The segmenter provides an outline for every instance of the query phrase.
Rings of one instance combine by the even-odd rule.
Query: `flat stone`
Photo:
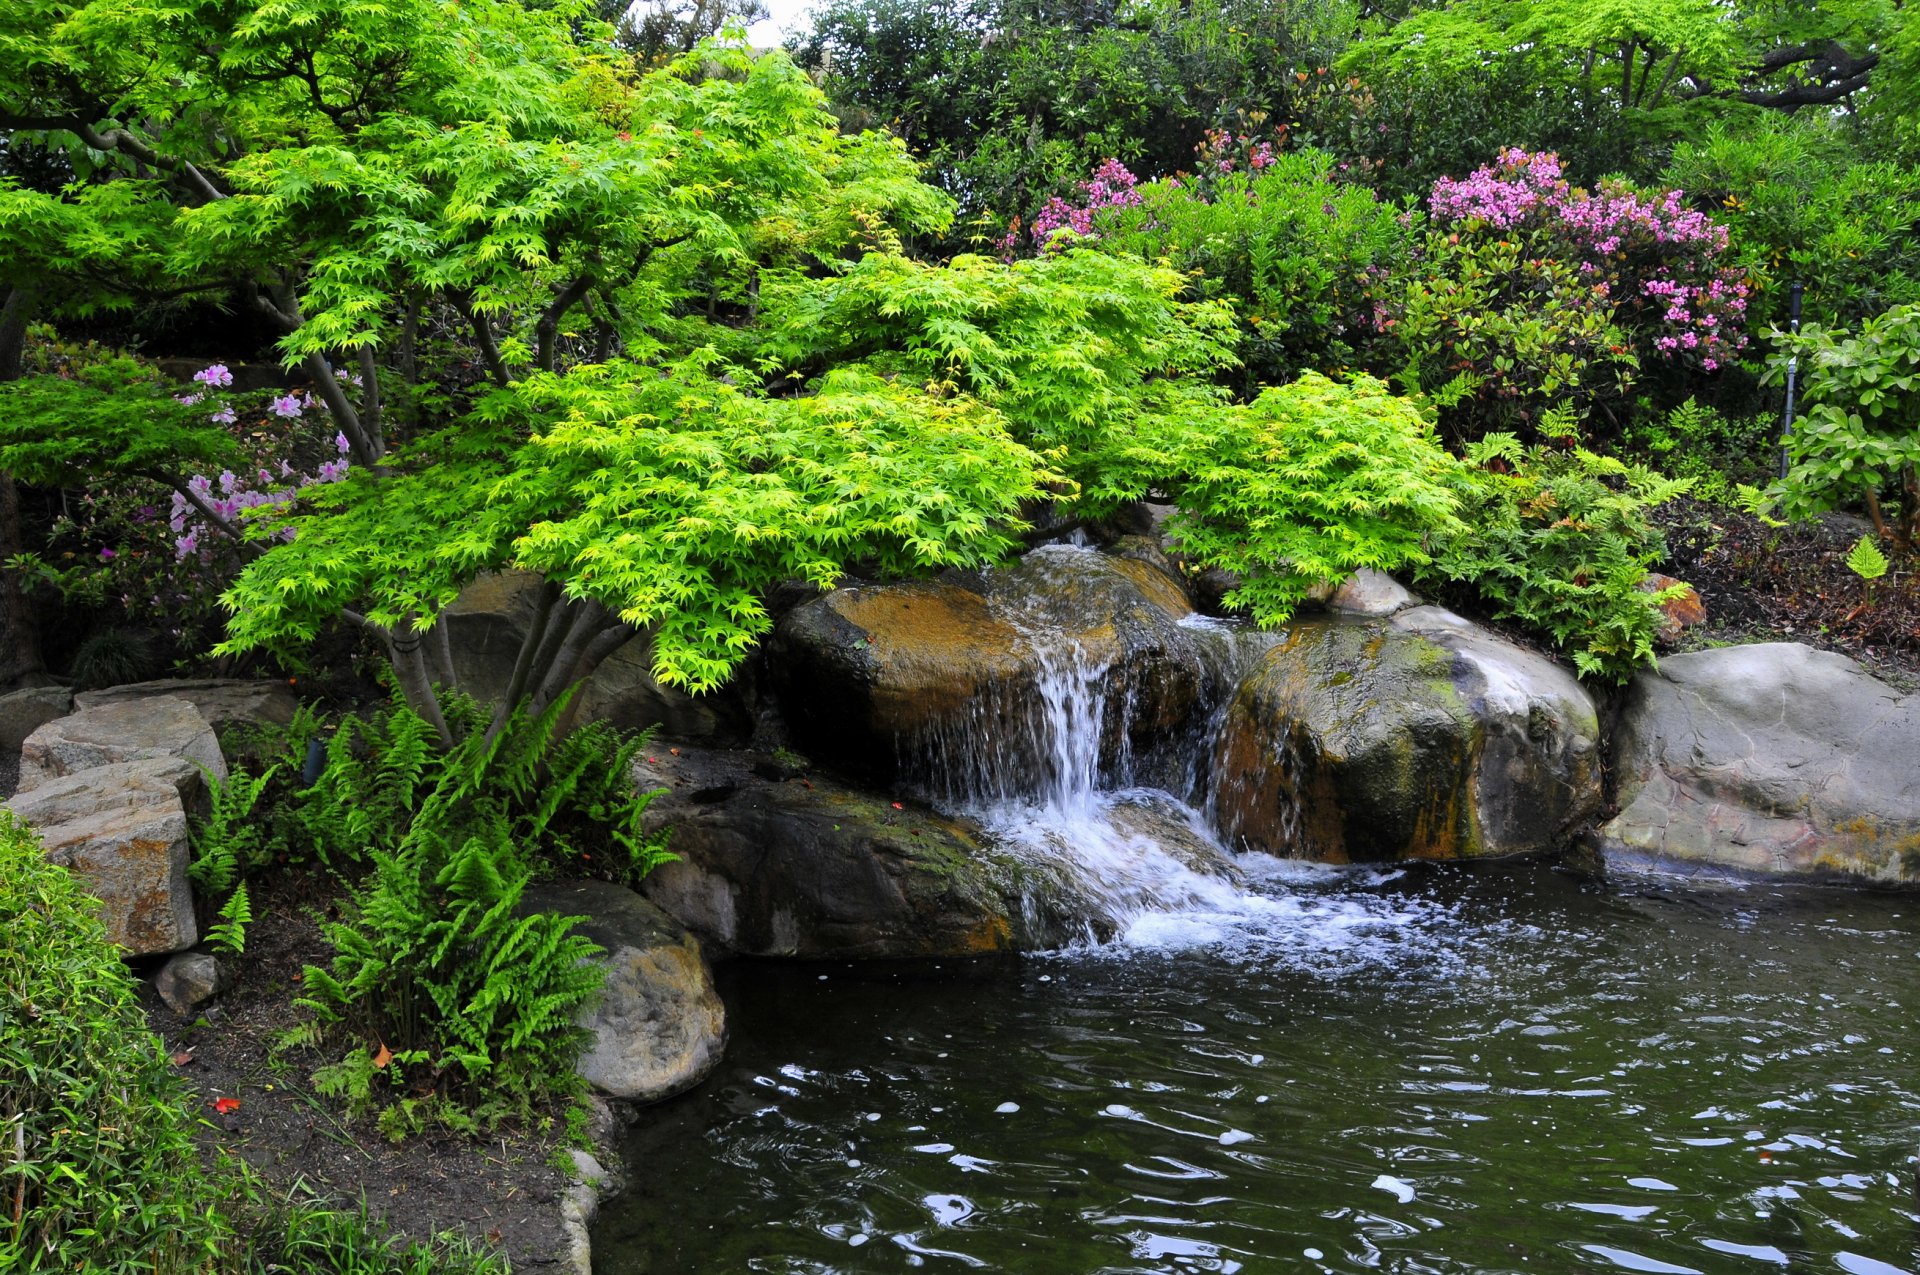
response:
[[[529,885],[522,899],[522,912],[540,911],[583,917],[574,930],[606,950],[594,960],[606,971],[600,1000],[581,1014],[580,1023],[593,1034],[593,1042],[576,1064],[580,1076],[601,1093],[629,1101],[652,1103],[696,1085],[719,1062],[726,1036],[724,1008],[714,988],[698,939],[654,904],[626,887],[599,881],[570,881]]]
[[[50,860],[76,872],[103,904],[103,917],[110,939],[134,955],[174,952],[193,946],[198,937],[189,880],[188,808],[199,805],[204,779],[194,764],[177,757],[158,757],[106,765],[54,778],[6,802],[7,806],[38,833]]]
[[[1633,679],[1618,727],[1615,767],[1620,813],[1599,831],[1598,844],[1610,863],[1637,860],[1746,874],[1898,883],[1920,881],[1920,695],[1904,695],[1872,677],[1854,660],[1796,643],[1765,643],[1670,655]]]
[[[1063,546],[1039,548],[1006,569],[927,581],[842,588],[796,608],[783,619],[770,645],[768,666],[783,711],[802,749],[864,776],[891,780],[898,772],[938,782],[967,766],[1001,768],[975,777],[988,789],[1012,789],[1033,770],[1031,718],[1038,686],[1065,654],[1100,673],[1111,710],[1103,715],[1102,757],[1109,760],[1165,741],[1191,724],[1210,690],[1210,667],[1201,640],[1185,622],[1195,615],[1185,587],[1157,546],[1125,540],[1112,554]]]
[[[284,726],[291,723],[300,704],[296,694],[283,682],[256,679],[163,679],[82,692],[73,697],[76,709],[83,710],[163,697],[182,698],[193,704],[205,720],[217,730],[233,726]]]
[[[26,793],[55,778],[110,764],[153,758],[182,758],[204,768],[217,780],[225,780],[229,770],[212,727],[190,700],[176,696],[156,696],[100,705],[42,724],[23,743],[18,793]]]
[[[1708,618],[1704,602],[1694,587],[1674,577],[1658,573],[1649,573],[1638,587],[1645,593],[1658,593],[1677,586],[1685,591],[1659,604],[1661,618],[1656,633],[1656,641],[1665,646],[1671,646],[1679,642],[1687,630],[1705,624]]]
[[[225,974],[218,960],[208,953],[183,952],[169,959],[155,977],[155,990],[166,1004],[177,1013],[184,1015],[218,994],[225,986]]]
[[[58,686],[22,688],[0,697],[0,751],[18,752],[28,737],[44,723],[71,713],[75,697],[69,688]]]

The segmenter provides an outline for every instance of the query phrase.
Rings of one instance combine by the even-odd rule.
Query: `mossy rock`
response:
[[[1214,801],[1229,845],[1327,862],[1474,858],[1535,852],[1563,847],[1597,809],[1601,800],[1597,716],[1593,703],[1567,671],[1435,608],[1421,606],[1384,622],[1314,621],[1294,627],[1243,682],[1228,711],[1213,751]]]

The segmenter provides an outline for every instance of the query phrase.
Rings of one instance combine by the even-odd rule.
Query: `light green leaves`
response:
[[[1870,535],[1862,535],[1845,559],[1847,566],[1860,578],[1870,581],[1878,579],[1886,574],[1890,567],[1890,562]]]

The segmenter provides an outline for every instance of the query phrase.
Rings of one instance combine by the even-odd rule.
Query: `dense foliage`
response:
[[[445,748],[431,723],[402,704],[328,728],[306,713],[278,736],[261,771],[237,770],[216,792],[211,815],[197,827],[192,871],[205,903],[225,899],[211,938],[232,951],[243,947],[247,880],[271,864],[311,862],[352,880],[340,917],[323,927],[334,955],[328,966],[307,968],[301,1005],[314,1015],[291,1040],[334,1047],[345,1055],[319,1072],[316,1087],[382,1113],[382,1127],[397,1137],[433,1119],[461,1128],[528,1112],[531,1102],[576,1091],[572,1065],[585,1041],[573,1018],[600,986],[592,945],[570,931],[575,919],[521,909],[521,894],[534,877],[563,869],[634,881],[667,857],[662,839],[641,826],[651,794],[635,794],[628,771],[643,739],[623,739],[602,722],[555,734],[570,699],[565,695],[536,720],[514,713],[496,734],[471,700],[449,703],[457,741]]]
[[[1676,595],[1644,587],[1649,568],[1659,562],[1666,547],[1648,512],[1686,492],[1690,480],[1675,480],[1581,449],[1524,449],[1513,435],[1494,433],[1469,448],[1469,459],[1477,466],[1463,471],[1461,518],[1456,528],[1437,537],[1431,562],[1420,567],[1415,578],[1443,590],[1465,587],[1498,618],[1519,622],[1569,653],[1581,675],[1618,683],[1653,658],[1660,603]]]
[[[461,1248],[398,1244],[370,1225],[365,1215],[269,1201],[240,1164],[221,1158],[210,1173],[194,1137],[190,1100],[136,1002],[133,981],[77,878],[47,860],[35,836],[0,812],[0,1124],[7,1128],[8,1152],[0,1163],[0,1271],[74,1270],[175,1275],[321,1269],[352,1275],[422,1275],[426,1272],[496,1272],[500,1265]]]

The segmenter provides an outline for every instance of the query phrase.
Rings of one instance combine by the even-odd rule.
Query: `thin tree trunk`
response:
[[[0,566],[0,686],[44,671],[44,662],[32,613],[15,573]],[[6,291],[4,304],[0,304],[0,382],[15,380],[21,375],[26,329],[36,299],[31,289],[16,286]],[[24,551],[17,486],[11,475],[0,471],[0,563]]]

